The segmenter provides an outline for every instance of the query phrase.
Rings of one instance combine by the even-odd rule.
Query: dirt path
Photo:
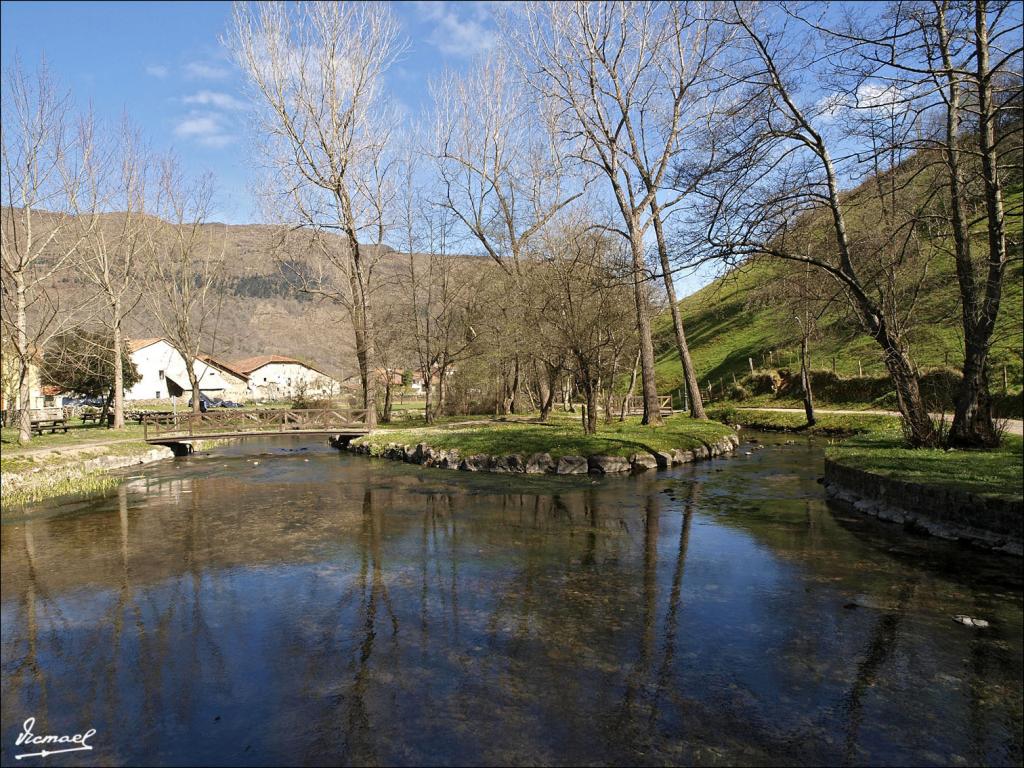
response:
[[[857,410],[825,409],[815,408],[815,413],[824,414],[855,415],[859,414],[882,415],[898,417],[899,413],[894,411],[878,410]],[[1005,421],[1005,428],[1008,433],[1016,435],[1024,435],[1024,421],[1011,419]],[[804,413],[804,408],[780,408],[758,407],[742,407],[737,410],[764,411],[774,411],[792,413]],[[934,419],[942,418],[942,414],[931,414]]]

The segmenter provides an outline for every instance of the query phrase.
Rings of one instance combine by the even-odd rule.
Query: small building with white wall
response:
[[[125,400],[164,400],[183,392],[187,397],[191,391],[185,360],[177,350],[164,338],[130,339],[128,345],[132,360],[140,376],[140,380],[125,392]],[[201,355],[195,360],[194,370],[199,382],[201,393],[211,398],[237,399],[246,395],[248,391],[245,377],[224,364],[217,362],[209,355]]]
[[[263,355],[231,362],[229,367],[248,378],[248,389],[250,398],[262,400],[291,399],[301,392],[310,397],[336,397],[340,392],[341,386],[333,377],[307,363],[296,359],[278,355]]]

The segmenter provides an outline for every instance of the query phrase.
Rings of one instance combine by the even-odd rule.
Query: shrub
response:
[[[757,370],[743,378],[742,383],[745,388],[757,395],[770,394],[774,395],[781,389],[783,382],[782,378],[777,371],[768,369],[763,370]]]
[[[739,412],[734,406],[722,406],[713,409],[709,415],[715,420],[728,425],[733,426],[739,423]]]
[[[750,392],[741,384],[737,383],[733,383],[729,389],[727,395],[729,399],[742,402],[750,397]]]

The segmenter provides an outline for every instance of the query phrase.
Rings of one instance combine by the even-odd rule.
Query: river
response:
[[[46,764],[707,764],[1021,764],[1022,756],[1022,584],[1020,560],[904,532],[898,527],[827,506],[820,483],[823,450],[816,442],[765,436],[728,458],[625,478],[503,476],[444,471],[348,455],[311,442],[252,441],[132,470],[115,494],[6,511],[2,530],[2,757],[12,765],[24,719],[35,717],[34,733],[69,734],[94,729],[91,751],[49,757]],[[987,630],[955,623],[956,613],[987,619]]]

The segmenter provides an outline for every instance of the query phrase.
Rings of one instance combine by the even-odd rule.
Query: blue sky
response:
[[[213,172],[218,182],[217,219],[235,224],[258,220],[250,190],[255,178],[241,78],[218,41],[227,30],[231,11],[230,2],[3,2],[0,6],[0,36],[4,69],[18,56],[26,68],[34,68],[44,55],[53,75],[70,91],[81,107],[91,103],[99,119],[115,120],[125,111],[139,125],[156,150],[174,149],[189,173]],[[495,44],[494,26],[486,3],[407,2],[393,4],[412,46],[388,76],[392,96],[413,115],[426,105],[428,80],[447,66],[457,68]]]

